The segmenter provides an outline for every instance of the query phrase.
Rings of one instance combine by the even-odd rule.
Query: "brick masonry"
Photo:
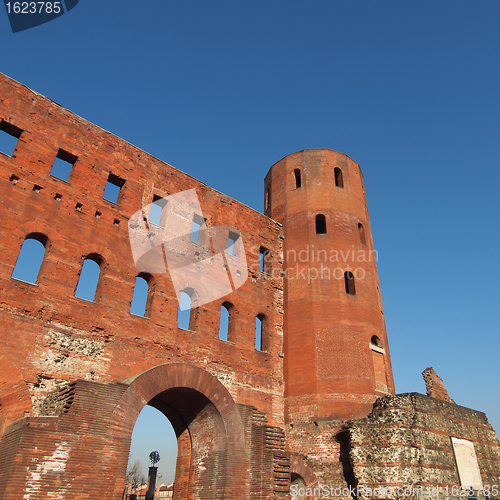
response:
[[[482,414],[422,395],[394,396],[394,385],[363,180],[359,165],[345,155],[328,150],[306,150],[288,156],[272,166],[265,180],[266,214],[260,214],[79,117],[6,76],[0,75],[0,131],[19,138],[12,156],[0,153],[0,201],[3,214],[0,277],[1,365],[0,394],[0,498],[12,500],[122,498],[131,434],[138,414],[146,404],[156,407],[170,420],[179,440],[174,499],[290,499],[290,485],[344,487],[362,484],[455,484],[458,480],[448,441],[451,435],[473,441],[485,485],[498,479],[498,441]],[[236,227],[241,233],[248,266],[248,280],[231,294],[193,309],[188,330],[177,327],[177,297],[169,273],[151,273],[147,313],[143,318],[129,312],[138,271],[133,262],[128,233],[129,217],[155,199],[195,188],[210,233],[218,226]],[[11,278],[25,238],[34,237],[45,245],[45,255],[35,284]],[[84,258],[92,255],[101,269],[94,301],[74,297]],[[56,155],[74,162],[67,182],[49,174]],[[102,199],[109,176],[122,183],[117,204]],[[228,341],[218,339],[221,305],[230,309]],[[255,317],[263,322],[262,350],[255,349]],[[260,253],[265,251],[264,270],[259,269]],[[190,241],[182,243],[184,249],[196,248]]]
[[[457,437],[469,440],[473,443],[480,471],[483,485],[498,485],[500,481],[500,446],[495,433],[484,414],[449,402],[415,393],[384,397],[378,400],[368,418],[349,423],[346,428],[350,435],[351,457],[354,473],[359,483],[371,487],[393,487],[402,485],[420,487],[426,492],[431,488],[440,487],[440,496],[444,496],[448,485],[449,496],[453,496],[451,492],[452,485],[460,484],[450,437]],[[391,498],[408,496],[394,493]]]

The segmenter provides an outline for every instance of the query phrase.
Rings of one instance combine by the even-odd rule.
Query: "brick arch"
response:
[[[238,427],[243,433],[243,425],[235,403],[230,393],[217,378],[201,368],[185,363],[172,363],[157,366],[125,380],[124,383],[130,386],[122,398],[129,397],[132,391],[141,398],[142,403],[134,417],[134,423],[142,408],[157,395],[169,389],[184,388],[192,389],[202,394],[210,400],[218,410],[226,424]],[[132,411],[130,405],[128,411]]]
[[[311,468],[307,463],[305,457],[300,455],[294,454],[290,458],[290,470],[293,475],[293,473],[297,474],[303,478],[307,486],[308,487],[313,488],[318,487],[318,481],[317,477]]]
[[[106,441],[118,444],[114,454],[115,464],[105,457],[101,465],[104,470],[109,469],[108,477],[115,477],[115,484],[109,484],[114,489],[106,492],[107,496],[115,498],[122,492],[132,432],[138,415],[147,403],[163,412],[173,425],[178,438],[179,454],[176,475],[177,490],[175,500],[191,498],[213,498],[204,496],[199,492],[218,489],[218,496],[214,497],[238,500],[247,497],[249,457],[245,443],[244,427],[237,405],[228,391],[218,379],[203,369],[184,363],[174,363],[156,366],[124,381],[127,386],[114,410]],[[205,442],[206,450],[201,449]],[[112,425],[117,421],[121,425]]]
[[[0,376],[0,437],[3,433],[5,427],[23,418],[26,413],[31,413],[32,409],[32,404],[30,394],[20,371],[11,363],[4,356],[0,355],[0,365],[2,368]]]
[[[103,270],[108,264],[115,265],[113,254],[106,246],[99,244],[83,244],[78,247],[77,253],[76,251],[75,256],[75,262],[83,263],[84,259],[85,259],[90,255],[97,255],[101,257],[103,261],[100,266]]]
[[[41,221],[32,220],[24,223],[20,225],[15,228],[14,233],[20,240],[22,242],[27,235],[33,233],[39,233],[43,234],[48,237],[49,242],[57,241],[61,239],[61,236],[57,229],[48,224]]]
[[[13,232],[13,235],[17,238],[17,243],[12,246],[10,257],[13,270],[16,263],[23,244],[28,236],[35,234],[43,235],[46,237],[47,241],[43,243],[45,250],[45,254],[43,259],[42,266],[45,265],[46,258],[54,242],[60,239],[60,235],[49,225],[38,221],[30,221],[16,227]]]

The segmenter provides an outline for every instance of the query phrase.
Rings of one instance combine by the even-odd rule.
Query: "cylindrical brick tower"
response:
[[[359,165],[346,155],[325,148],[298,152],[287,156],[271,167],[265,179],[265,214],[284,225],[284,333],[285,407],[287,423],[333,419],[348,419],[364,417],[369,413],[376,397],[395,392],[376,264],[377,255],[373,245],[362,174]]]

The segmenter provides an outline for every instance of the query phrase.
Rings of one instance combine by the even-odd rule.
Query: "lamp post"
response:
[[[161,481],[162,475],[163,474],[159,473],[157,475],[157,482],[155,490],[155,495],[159,493],[159,490],[161,486]]]
[[[145,500],[154,500],[155,486],[156,485],[157,467],[154,465],[160,461],[160,456],[157,450],[150,453],[149,457],[152,464],[149,468],[148,481],[148,489],[145,496]]]

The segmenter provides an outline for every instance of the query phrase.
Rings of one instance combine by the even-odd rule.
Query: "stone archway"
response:
[[[226,388],[213,376],[204,370],[188,364],[174,363],[155,367],[125,381],[128,386],[114,410],[105,441],[113,444],[113,453],[102,457],[102,471],[119,471],[114,483],[105,488],[105,497],[119,499],[122,495],[131,435],[138,415],[145,405],[149,404],[159,410],[170,420],[178,438],[178,454],[174,500],[240,499],[247,497],[249,456],[246,450],[243,424],[236,404]]]

